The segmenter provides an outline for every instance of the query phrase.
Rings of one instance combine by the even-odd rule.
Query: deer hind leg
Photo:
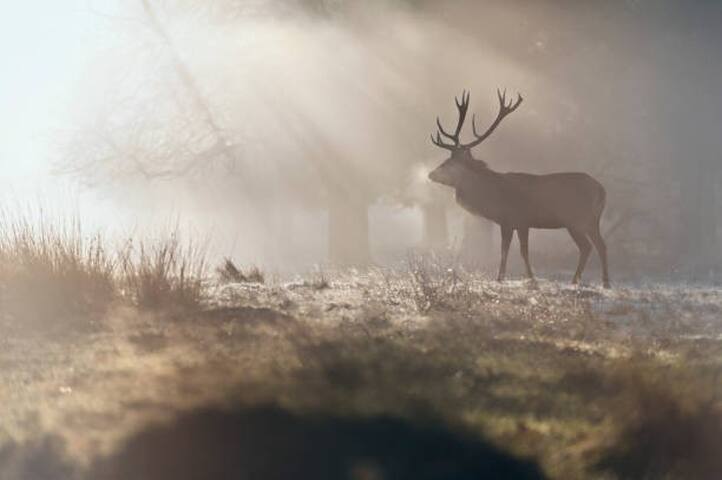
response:
[[[529,257],[529,228],[521,228],[517,230],[517,234],[519,239],[520,245],[520,249],[521,255],[525,263],[526,271],[527,275],[529,279],[534,280],[534,275],[530,264]]]
[[[592,248],[591,243],[584,232],[569,229],[568,231],[579,248],[580,254],[577,268],[572,283],[577,284],[579,283]]]
[[[607,249],[606,244],[600,232],[598,223],[590,232],[589,236],[597,251],[601,260],[603,276],[603,284],[604,288],[611,288],[610,283],[608,269]]]
[[[514,230],[510,227],[501,226],[501,234],[502,238],[501,247],[501,261],[497,279],[500,282],[504,280],[506,272],[506,267],[508,255],[509,250],[513,236]]]

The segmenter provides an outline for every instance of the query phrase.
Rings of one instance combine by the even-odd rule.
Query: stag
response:
[[[529,259],[529,232],[530,228],[549,229],[567,229],[580,251],[577,269],[573,278],[573,284],[579,283],[593,245],[601,258],[604,288],[610,288],[606,244],[600,232],[600,220],[605,207],[606,191],[598,181],[586,173],[569,172],[540,175],[521,173],[503,173],[492,170],[486,163],[473,157],[471,151],[491,135],[507,115],[517,110],[523,100],[520,94],[515,101],[507,101],[505,92],[498,91],[499,111],[496,118],[484,133],[477,133],[476,118],[472,115],[472,129],[475,139],[469,143],[461,143],[460,136],[468,111],[470,94],[465,91],[455,101],[458,112],[458,121],[454,133],[448,133],[437,116],[437,133],[430,138],[436,146],[451,152],[451,156],[429,174],[429,180],[454,188],[457,203],[472,214],[486,218],[501,226],[501,260],[497,281],[504,281],[508,253],[515,230],[519,239],[521,255],[525,264],[527,276],[534,282],[534,276]]]

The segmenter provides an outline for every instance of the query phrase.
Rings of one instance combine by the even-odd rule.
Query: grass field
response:
[[[0,241],[2,310],[0,321],[0,477],[4,479],[385,478],[722,478],[722,289],[702,286],[617,286],[612,290],[542,281],[537,285],[515,280],[500,284],[432,258],[414,257],[400,268],[336,271],[289,279],[268,278],[255,269],[245,273],[228,265],[209,273],[198,255],[174,241],[112,256],[98,244],[46,231]]]

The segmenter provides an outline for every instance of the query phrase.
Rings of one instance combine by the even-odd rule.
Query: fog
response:
[[[426,173],[449,155],[429,142],[437,114],[447,126],[455,121],[453,97],[468,88],[479,125],[490,123],[497,111],[496,87],[524,94],[524,103],[474,154],[498,171],[586,171],[599,179],[608,190],[609,205],[604,221],[615,263],[635,277],[651,272],[692,271],[704,276],[719,263],[722,98],[719,93],[722,8],[714,2],[636,1],[593,2],[471,1],[219,1],[211,7],[191,0],[54,2],[36,0],[14,4],[0,22],[0,52],[4,62],[0,79],[0,185],[4,202],[52,206],[53,215],[79,215],[88,230],[100,229],[120,235],[176,225],[212,240],[214,252],[271,268],[301,268],[322,262],[358,263],[401,258],[407,250],[421,246],[460,248],[469,230],[451,192],[427,182]],[[577,253],[564,232],[535,233],[534,255],[572,257]],[[495,259],[495,237],[481,235],[480,253]],[[440,235],[429,237],[430,221],[449,225]]]
[[[722,48],[722,2],[669,0],[26,0],[7,3],[0,16],[0,400],[0,479],[208,478],[355,478],[640,478],[722,478],[722,321]]]

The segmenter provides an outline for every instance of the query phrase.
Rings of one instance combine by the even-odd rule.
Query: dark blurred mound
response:
[[[99,460],[82,474],[66,460],[60,442],[51,439],[22,447],[17,445],[0,450],[0,472],[6,480],[39,480],[104,479],[109,480],[262,479],[415,479],[537,479],[545,477],[533,463],[515,458],[467,433],[456,431],[434,420],[412,422],[392,417],[348,418],[324,414],[295,415],[273,405],[234,410],[202,409],[183,414],[170,424],[150,426],[133,436],[113,455]]]

